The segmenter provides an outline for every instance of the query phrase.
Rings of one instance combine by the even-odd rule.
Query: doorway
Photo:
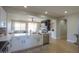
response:
[[[67,40],[67,20],[65,19],[63,20],[61,20],[60,23],[60,39]]]

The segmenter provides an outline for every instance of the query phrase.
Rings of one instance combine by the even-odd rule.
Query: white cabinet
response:
[[[6,14],[5,10],[1,7],[0,8],[0,27],[6,27]]]

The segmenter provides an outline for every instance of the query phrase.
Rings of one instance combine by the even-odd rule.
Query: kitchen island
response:
[[[8,34],[7,36],[1,37],[0,38],[0,42],[4,41],[9,42],[8,51],[9,52],[14,52],[22,50],[31,48],[39,46],[42,46],[49,43],[48,36],[49,35],[44,33],[38,34],[33,34],[29,35],[28,33],[16,33],[14,34]]]

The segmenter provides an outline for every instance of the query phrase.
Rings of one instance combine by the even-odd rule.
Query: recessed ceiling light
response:
[[[65,14],[69,12],[68,11],[64,11]]]
[[[27,8],[27,6],[24,6],[24,8]]]
[[[45,10],[45,14],[48,14],[47,10],[46,12]]]

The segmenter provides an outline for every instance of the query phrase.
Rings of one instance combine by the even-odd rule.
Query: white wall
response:
[[[56,38],[59,39],[60,39],[60,26],[59,23],[60,25],[60,20],[58,18],[56,21]]]
[[[11,20],[7,20],[7,33],[11,33],[12,32],[12,28],[10,27],[12,27],[12,23]]]
[[[77,39],[76,38],[74,34],[77,34],[79,32],[78,27],[79,29],[79,14],[74,14],[66,17],[67,19],[67,41],[72,42],[72,43],[76,42]]]
[[[51,33],[50,37],[53,39],[56,39],[56,21],[57,20],[53,19],[51,20]],[[53,32],[52,30],[53,28],[54,30]]]
[[[5,10],[1,7],[0,8],[0,27],[6,27],[6,14]]]

